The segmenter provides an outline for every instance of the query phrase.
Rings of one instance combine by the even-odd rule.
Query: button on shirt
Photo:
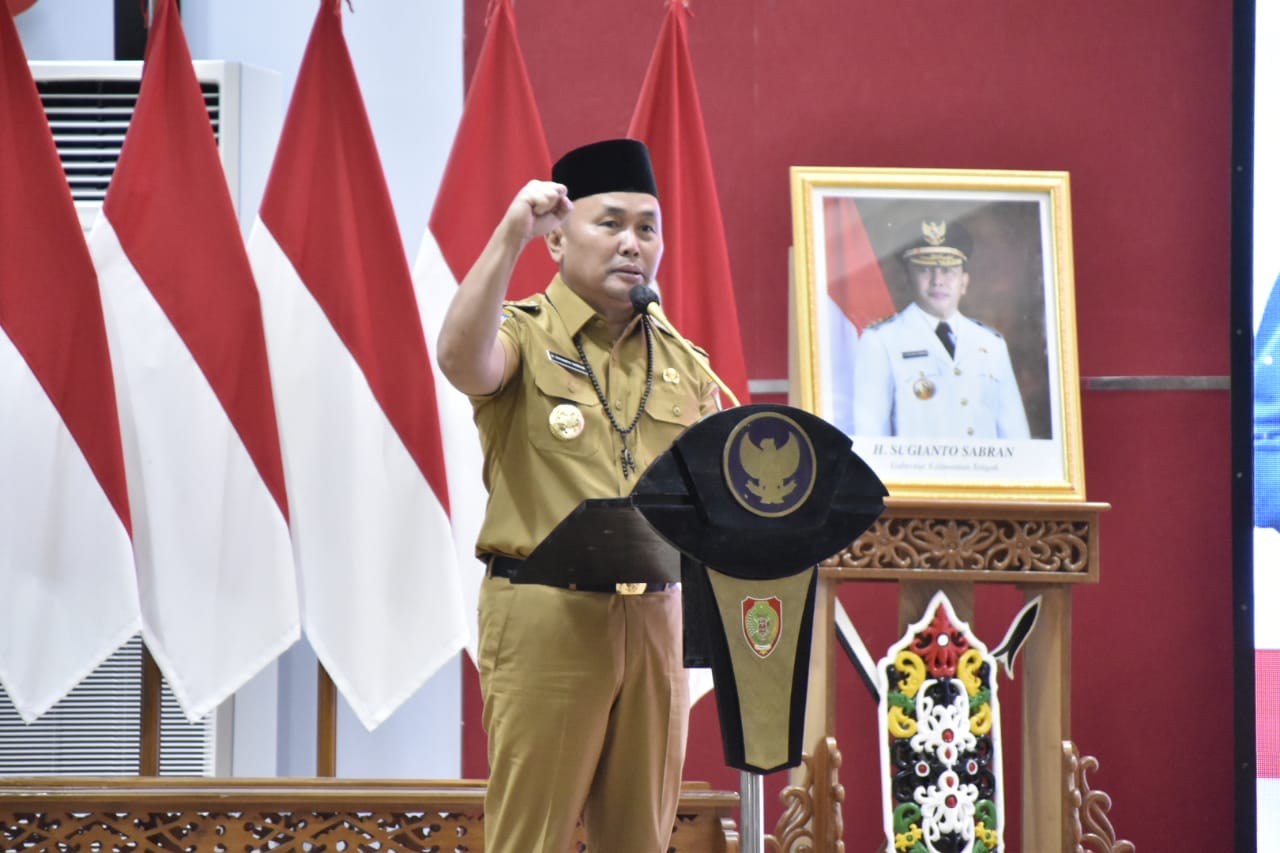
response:
[[[636,472],[624,478],[621,464],[622,440],[603,411],[590,377],[583,371],[573,337],[577,334],[606,400],[614,407],[614,419],[625,428],[632,422],[644,392],[646,369],[645,339],[638,317],[615,343],[604,320],[557,276],[543,294],[505,306],[499,336],[520,356],[520,367],[507,385],[493,395],[471,398],[486,462],[483,476],[490,496],[476,551],[525,558],[548,533],[584,499],[627,496],[639,478]],[[654,350],[652,386],[645,410],[627,442],[640,473],[670,446],[678,435],[701,416],[717,409],[716,389],[670,333],[654,320],[652,340]],[[558,421],[571,427],[553,431],[553,409]]]
[[[947,319],[955,338],[955,358],[948,354],[936,332],[938,320],[913,303],[894,317],[865,329],[856,345],[853,370],[854,434],[865,436],[895,436],[941,438],[1029,438],[1029,425],[1004,338],[991,329],[958,313]]]

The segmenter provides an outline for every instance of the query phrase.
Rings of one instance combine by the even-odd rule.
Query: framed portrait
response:
[[[794,241],[792,390],[794,402],[846,431],[855,449],[895,496],[928,499],[1081,501],[1085,497],[1079,408],[1068,175],[1064,172],[992,171],[794,167],[791,171]]]

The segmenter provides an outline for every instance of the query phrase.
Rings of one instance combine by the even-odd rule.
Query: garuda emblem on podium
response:
[[[746,418],[735,427],[725,444],[723,467],[729,489],[738,503],[750,512],[760,516],[777,517],[788,515],[804,504],[812,491],[816,471],[814,447],[807,434],[793,419],[775,412],[764,412]]]

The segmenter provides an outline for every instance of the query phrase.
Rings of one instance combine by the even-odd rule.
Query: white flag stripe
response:
[[[190,720],[201,719],[298,639],[297,593],[287,523],[222,406],[182,340],[126,256],[110,222],[101,214],[88,237],[102,292],[108,339],[114,369],[142,599],[145,642]]]
[[[1280,550],[1280,531],[1270,528],[1254,528],[1254,564],[1258,569],[1254,574],[1254,600],[1258,602],[1273,602],[1280,601]],[[1280,623],[1271,607],[1259,607],[1254,610],[1255,624],[1255,649],[1280,649]]]
[[[452,528],[467,629],[467,651],[475,661],[478,642],[478,598],[485,567],[474,555],[488,497],[483,481],[483,457],[469,399],[446,379],[438,367],[436,344],[443,322],[444,308],[449,304],[457,285],[436,240],[428,228],[422,241],[414,268],[415,291],[433,368],[440,424],[445,454]]]
[[[322,664],[365,727],[373,730],[464,646],[465,635],[447,514],[373,395],[366,378],[262,220],[257,221],[249,239],[249,252],[262,302],[301,588],[305,631]],[[387,619],[388,609],[420,613],[420,619]],[[340,643],[331,642],[335,626],[349,626]],[[386,660],[388,649],[404,649],[403,661]],[[387,601],[388,589],[395,598],[394,607]]]
[[[0,516],[4,522],[0,545],[0,588],[10,606],[0,622],[0,676],[17,711],[26,722],[33,722],[141,628],[129,535],[62,419],[8,336],[0,329],[0,397],[8,410],[22,417],[0,417]]]

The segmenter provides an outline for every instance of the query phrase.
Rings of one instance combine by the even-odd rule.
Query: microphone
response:
[[[632,287],[629,292],[629,298],[637,315],[647,315],[661,322],[673,335],[677,341],[713,382],[729,399],[735,407],[740,406],[740,402],[734,393],[715,373],[702,355],[693,349],[689,343],[678,331],[665,315],[660,306],[660,299],[655,289],[645,284],[639,284]]]
[[[646,284],[637,284],[629,292],[629,298],[637,315],[649,314],[649,306],[660,304],[660,299],[656,291]]]

